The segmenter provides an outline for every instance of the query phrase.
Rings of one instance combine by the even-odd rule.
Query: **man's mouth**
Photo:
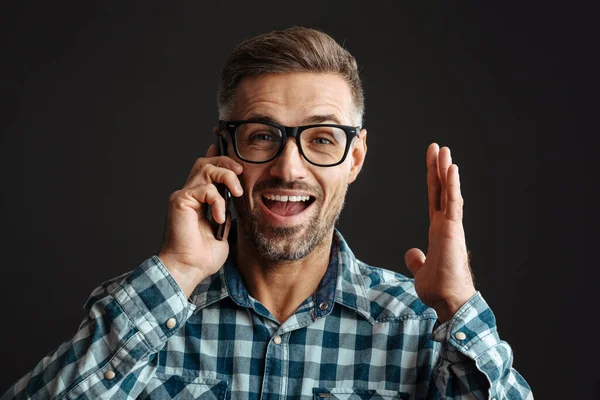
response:
[[[265,193],[261,197],[264,204],[268,210],[275,214],[282,216],[291,216],[299,214],[308,208],[314,201],[315,197],[307,195],[284,195]]]

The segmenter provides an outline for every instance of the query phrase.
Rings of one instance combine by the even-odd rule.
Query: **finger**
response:
[[[210,159],[216,163],[207,162],[203,162],[198,170],[193,170],[190,174],[184,188],[213,183],[221,183],[226,185],[229,190],[234,196],[239,197],[244,193],[238,175],[243,171],[243,167],[227,156]],[[206,158],[201,161],[206,161]]]
[[[201,171],[204,165],[211,164],[226,168],[233,170],[237,174],[241,174],[243,171],[243,166],[228,156],[219,156],[218,146],[215,143],[209,146],[205,156],[196,159],[185,182],[184,187],[189,187],[197,185],[202,182],[194,181],[194,177]]]
[[[205,165],[211,164],[220,167],[229,169],[233,171],[238,175],[243,172],[243,166],[231,158],[226,156],[218,156],[214,157],[210,157],[198,158],[195,162],[187,178],[186,182],[184,186],[193,186],[201,182],[193,182],[193,179],[201,172]]]
[[[200,184],[217,183],[225,185],[234,196],[238,197],[243,194],[243,189],[238,175],[230,169],[220,167],[210,164],[206,164],[201,171],[193,180],[198,180]]]
[[[226,155],[219,155],[219,149],[217,144],[211,144],[208,149],[206,154],[204,158],[199,158],[196,162],[200,164],[200,166],[206,163],[211,163],[215,165],[234,170],[237,174],[241,174],[243,171],[242,165],[237,162],[232,158]],[[214,132],[217,132],[216,127]]]
[[[431,143],[428,148],[426,153],[427,171],[427,181],[428,189],[429,211],[430,219],[432,219],[434,212],[440,210],[441,182],[440,183],[438,168],[438,160],[439,146],[435,143]]]
[[[218,155],[218,148],[216,144],[211,144],[207,150],[205,157],[201,157],[196,159],[192,167],[184,185],[184,188],[187,187],[193,186],[190,181],[197,173],[203,165],[207,163],[209,158],[214,157]]]
[[[447,201],[446,214],[447,218],[457,221],[462,219],[464,201],[461,193],[458,166],[453,163],[449,168],[447,182]]]
[[[440,209],[445,211],[447,199],[447,179],[448,169],[452,163],[452,159],[450,150],[447,146],[440,149],[438,157],[438,165],[440,179],[442,188],[440,198]]]
[[[181,190],[179,196],[182,200],[182,204],[187,205],[197,210],[200,214],[202,219],[206,213],[206,206],[210,205],[212,212],[213,219],[219,223],[224,223],[226,219],[226,207],[225,200],[214,185],[210,184],[206,185],[197,186]]]
[[[405,261],[406,265],[413,275],[414,276],[420,269],[423,265],[426,258],[424,254],[420,249],[416,248],[412,248],[405,253]]]

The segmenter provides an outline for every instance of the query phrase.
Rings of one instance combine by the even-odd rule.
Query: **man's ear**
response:
[[[355,181],[359,173],[362,168],[366,155],[367,151],[367,133],[366,129],[362,129],[359,133],[359,137],[352,146],[350,152],[349,156],[352,162],[348,183],[351,183]]]
[[[230,141],[225,137],[223,137],[223,141],[225,148],[226,155],[230,155],[233,154],[233,150],[229,143]],[[220,135],[220,132],[218,127],[214,127],[213,130],[213,132],[217,138],[217,140],[221,140],[219,139]]]

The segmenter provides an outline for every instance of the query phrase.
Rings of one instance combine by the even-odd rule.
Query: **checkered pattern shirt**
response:
[[[512,367],[512,349],[498,337],[494,315],[479,293],[469,300],[449,322],[439,325],[434,311],[423,304],[416,295],[412,280],[393,272],[369,266],[356,259],[340,234],[336,230],[328,269],[317,290],[284,323],[279,323],[263,305],[250,296],[233,261],[229,259],[218,273],[204,280],[187,299],[158,257],[149,258],[133,271],[103,284],[92,293],[84,308],[88,314],[74,337],[45,358],[3,395],[2,399],[310,399],[510,399],[533,398],[527,383]]]

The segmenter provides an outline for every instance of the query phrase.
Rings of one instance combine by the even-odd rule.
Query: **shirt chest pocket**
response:
[[[145,389],[143,394],[139,396],[139,399],[158,400],[169,400],[173,399],[182,400],[221,400],[225,399],[227,388],[227,382],[215,379],[199,378],[195,378],[157,373],[151,380]]]
[[[409,394],[395,391],[378,389],[377,390],[346,388],[313,388],[313,400],[325,400],[329,399],[336,400],[361,400],[365,399],[378,400],[384,400],[409,399]]]

